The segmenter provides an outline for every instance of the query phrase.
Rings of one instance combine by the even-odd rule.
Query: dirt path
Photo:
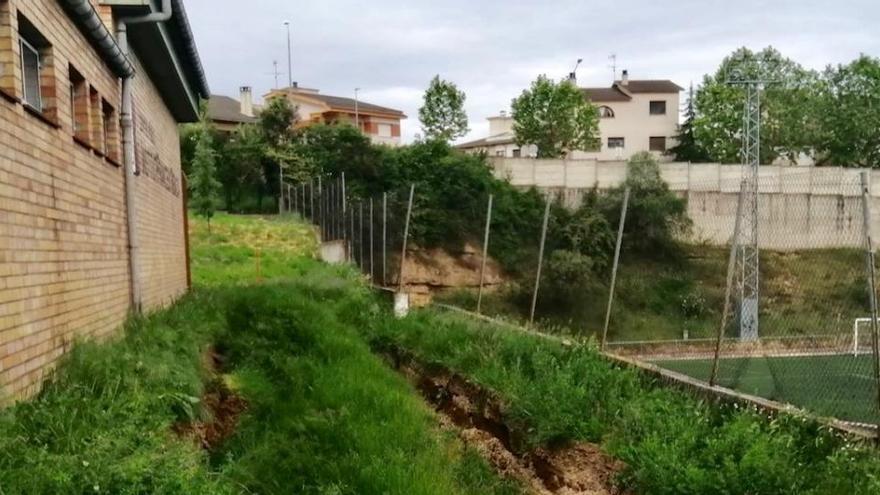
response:
[[[484,390],[460,376],[436,367],[425,367],[405,357],[395,356],[391,361],[395,368],[410,380],[439,414],[441,427],[455,430],[462,440],[482,454],[501,475],[519,480],[533,493],[541,495],[614,495],[623,493],[613,484],[614,477],[623,467],[622,463],[607,456],[595,444],[579,443],[556,450],[537,449],[523,454],[515,446],[521,444],[518,433],[509,429],[503,419],[501,402]]]

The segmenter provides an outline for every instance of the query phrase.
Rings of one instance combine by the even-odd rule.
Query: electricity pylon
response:
[[[738,252],[737,262],[737,287],[740,298],[739,315],[740,341],[756,341],[759,337],[759,311],[760,271],[758,238],[759,180],[761,125],[761,98],[764,88],[775,81],[748,75],[747,60],[743,60],[740,67],[733,70],[728,76],[727,84],[743,86],[745,93],[742,136],[742,179],[745,190],[741,197],[744,205],[739,210],[741,215],[739,236],[736,240]],[[756,61],[759,67],[764,68],[761,61]],[[758,72],[767,73],[764,69]]]

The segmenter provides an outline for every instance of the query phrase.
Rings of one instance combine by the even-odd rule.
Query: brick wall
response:
[[[15,63],[2,66],[12,85],[0,85],[6,97],[0,98],[0,401],[6,402],[33,394],[43,378],[76,338],[105,337],[120,327],[130,308],[130,288],[123,170],[97,150],[74,140],[69,87],[69,63],[74,67],[108,104],[120,110],[120,84],[55,0],[0,0],[0,61],[7,60],[3,50],[15,46],[7,40],[16,37],[18,11],[51,42],[56,120],[42,118],[15,100],[21,97],[19,67]],[[145,307],[154,309],[182,293],[186,286],[180,189],[164,187],[180,175],[176,124],[141,69],[134,92],[137,107],[150,116],[155,139],[139,141],[140,153],[158,155],[164,171],[139,177],[137,201],[142,214],[138,226],[144,247]]]

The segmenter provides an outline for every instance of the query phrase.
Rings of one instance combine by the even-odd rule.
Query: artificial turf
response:
[[[877,384],[874,378],[873,357],[869,354],[836,354],[830,355],[768,356],[725,358],[720,361],[719,368],[718,384],[744,393],[791,404],[824,416],[831,416],[847,421],[874,423],[880,422],[877,404]],[[655,361],[658,366],[708,382],[712,369],[712,359],[678,359]]]

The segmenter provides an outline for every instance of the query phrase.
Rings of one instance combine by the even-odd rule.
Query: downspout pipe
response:
[[[133,313],[141,313],[143,309],[143,299],[140,245],[137,228],[138,213],[136,197],[137,193],[136,180],[140,172],[136,166],[134,141],[133,102],[133,83],[134,71],[122,79],[122,106],[120,114],[122,131],[123,158],[125,173],[125,191],[131,286],[131,308]],[[138,17],[122,18],[117,22],[117,42],[121,50],[127,57],[130,52],[130,46],[128,38],[128,26],[134,24],[157,23],[165,22],[171,19],[173,13],[171,0],[162,0],[162,11]]]

